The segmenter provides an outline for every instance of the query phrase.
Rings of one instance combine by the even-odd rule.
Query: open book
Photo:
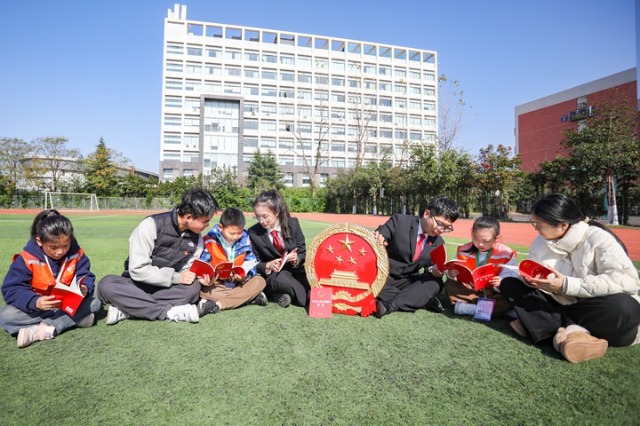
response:
[[[67,285],[56,280],[56,284],[52,289],[50,295],[56,299],[61,301],[60,309],[61,309],[70,316],[74,316],[76,313],[79,306],[84,298],[80,289],[80,288],[85,278],[84,276],[79,279],[74,278],[71,283]]]
[[[241,266],[234,266],[232,262],[221,262],[214,266],[208,262],[196,258],[189,270],[193,272],[199,277],[206,275],[212,278],[217,275],[218,280],[223,280],[230,279],[236,274],[243,278],[246,277],[247,273],[257,264],[257,260],[245,261]]]
[[[276,272],[280,272],[283,268],[286,263],[289,252],[285,251],[282,255],[280,265]]]
[[[446,260],[446,250],[444,245],[440,245],[431,251],[431,258],[438,270],[444,272],[448,270],[453,270],[458,271],[456,278],[457,281],[473,286],[475,291],[479,291],[490,286],[489,281],[498,274],[497,266],[490,264],[486,264],[472,270],[468,268],[463,260],[459,259]]]
[[[535,278],[541,278],[546,279],[548,275],[554,273],[550,269],[543,265],[533,260],[528,259],[522,261],[518,266],[508,265],[499,265],[503,268],[511,270],[516,272],[526,279]]]

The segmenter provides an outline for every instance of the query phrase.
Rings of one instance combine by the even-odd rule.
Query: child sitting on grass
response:
[[[266,285],[265,279],[256,274],[256,257],[252,249],[248,232],[244,229],[246,222],[243,212],[236,208],[227,208],[222,212],[219,224],[213,227],[203,239],[205,248],[201,256],[201,260],[207,261],[214,267],[222,262],[232,262],[234,267],[244,267],[248,268],[243,274],[233,273],[229,279],[219,279],[218,275],[201,277],[200,282],[202,286],[198,306],[199,315],[201,316],[207,313],[217,313],[222,310],[233,309],[248,303],[266,306],[268,302],[266,296],[262,292]]]
[[[43,211],[36,216],[31,228],[31,237],[21,253],[15,256],[2,285],[2,294],[7,305],[0,310],[0,325],[12,335],[17,333],[17,346],[21,348],[29,346],[35,341],[52,339],[68,328],[77,327],[83,328],[92,326],[94,322],[94,315],[101,307],[101,303],[94,295],[94,286],[95,276],[90,270],[90,261],[76,241],[70,220],[54,209]],[[80,289],[84,298],[74,315],[70,316],[61,309],[61,301],[50,294],[57,281],[67,285],[82,279]]]
[[[472,241],[459,247],[457,251],[457,258],[464,261],[464,265],[472,270],[488,263],[496,265],[504,264],[516,266],[517,253],[509,247],[499,242],[500,236],[500,225],[497,219],[489,216],[482,216],[475,220],[472,226]],[[478,298],[482,296],[495,300],[493,316],[499,316],[509,312],[512,308],[510,303],[499,293],[499,286],[503,278],[517,276],[513,271],[505,268],[499,268],[497,275],[491,279],[491,287],[478,294],[470,287],[456,280],[457,270],[446,271],[449,278],[445,283],[445,289],[450,301],[454,306],[454,313],[459,315],[474,314]]]

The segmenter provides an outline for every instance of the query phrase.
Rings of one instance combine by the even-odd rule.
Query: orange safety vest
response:
[[[210,264],[214,266],[222,262],[228,262],[228,257],[226,252],[222,246],[214,240],[215,239],[208,235],[203,237],[203,243],[205,247],[208,251],[211,256]],[[242,253],[241,255],[235,257],[233,263],[234,266],[241,266],[244,262],[245,256],[246,258],[246,253]]]
[[[13,262],[19,256],[23,258],[25,264],[32,274],[31,285],[34,291],[42,295],[48,295],[56,284],[56,280],[50,267],[46,261],[42,261],[32,254],[26,251],[20,253],[13,256]],[[77,263],[84,254],[82,247],[75,254],[65,259],[58,275],[58,281],[63,284],[70,285],[75,277]]]

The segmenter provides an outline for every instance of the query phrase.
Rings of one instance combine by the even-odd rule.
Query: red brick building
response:
[[[515,107],[516,137],[516,153],[521,155],[522,169],[527,172],[535,172],[539,170],[539,164],[544,161],[550,161],[563,154],[564,148],[561,144],[567,129],[576,128],[593,113],[593,106],[604,100],[619,99],[627,100],[635,105],[637,101],[637,91],[636,68],[631,69],[615,74]]]

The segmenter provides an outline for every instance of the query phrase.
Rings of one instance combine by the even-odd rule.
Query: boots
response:
[[[575,331],[570,333],[566,333],[566,329],[561,327],[558,330],[553,340],[554,348],[562,354],[565,359],[572,363],[578,363],[584,361],[600,358],[604,356],[607,350],[608,344],[606,340],[597,338],[583,331]]]

